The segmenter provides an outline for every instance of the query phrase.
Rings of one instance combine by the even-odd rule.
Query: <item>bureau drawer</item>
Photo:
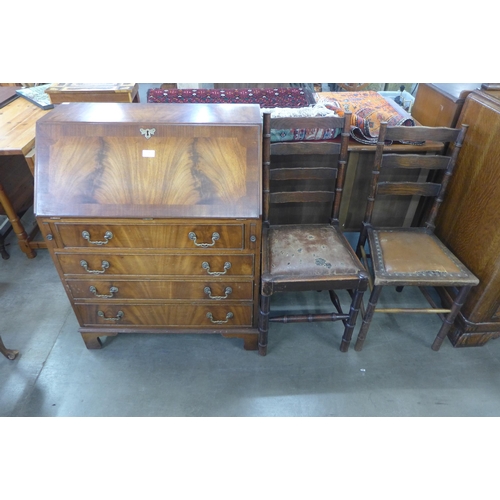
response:
[[[113,275],[126,275],[135,276],[139,275],[190,276],[216,277],[221,276],[253,276],[254,268],[254,258],[253,254],[233,255],[216,255],[212,254],[204,255],[134,254],[122,254],[116,253],[108,254],[62,253],[54,252],[64,274],[104,276]]]
[[[75,300],[91,299],[103,301],[111,299],[120,301],[129,299],[142,300],[160,299],[165,300],[195,300],[220,301],[253,300],[253,282],[240,282],[222,281],[216,282],[208,280],[192,281],[136,280],[95,280],[67,280],[66,284]]]
[[[140,224],[126,223],[121,224],[73,223],[53,223],[57,244],[64,248],[72,247],[95,248],[166,249],[210,249],[219,250],[224,249],[239,250],[244,248],[244,223],[224,224],[202,224],[196,223],[170,224],[149,224],[145,222]]]
[[[106,325],[116,328],[123,326],[172,327],[230,328],[237,326],[252,326],[252,319],[253,309],[252,305],[245,305],[199,304],[179,305],[168,304],[158,305],[132,305],[120,304],[114,305],[79,304],[74,306],[83,326]]]

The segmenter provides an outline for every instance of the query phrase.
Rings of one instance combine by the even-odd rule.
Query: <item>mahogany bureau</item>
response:
[[[126,332],[145,333],[207,333],[242,338],[246,349],[256,349],[260,263],[261,215],[262,123],[259,106],[254,104],[194,104],[71,103],[60,105],[37,123],[35,194],[35,213],[42,233],[80,325],[79,330],[88,349],[101,347],[100,337]]]

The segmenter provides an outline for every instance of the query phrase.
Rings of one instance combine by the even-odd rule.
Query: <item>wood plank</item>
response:
[[[52,110],[44,110],[21,97],[0,109],[0,155],[26,155],[34,147],[36,124],[37,120],[41,118]]]

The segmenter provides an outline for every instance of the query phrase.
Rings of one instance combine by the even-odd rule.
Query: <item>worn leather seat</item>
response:
[[[270,249],[269,268],[273,279],[282,281],[287,279],[294,280],[298,278],[312,280],[330,280],[336,277],[343,278],[348,276],[357,277],[359,272],[365,271],[353,252],[348,249],[346,239],[337,227],[329,225],[293,226],[282,225],[271,227],[268,231],[268,244]],[[266,281],[266,275],[262,278]]]

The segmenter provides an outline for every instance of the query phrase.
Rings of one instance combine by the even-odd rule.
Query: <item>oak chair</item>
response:
[[[345,117],[295,118],[271,118],[269,113],[264,113],[263,173],[263,222],[259,330],[259,354],[266,355],[267,351],[269,322],[283,322],[342,321],[345,326],[340,348],[344,353],[348,350],[363,294],[368,285],[368,275],[339,227],[338,219],[346,166],[350,126],[350,113],[346,113]],[[328,290],[334,309],[332,313],[270,316],[271,297],[274,293],[292,291],[322,291]],[[271,130],[321,129],[341,129],[340,140],[332,141],[271,142],[270,136]],[[336,293],[338,289],[348,290],[351,299],[349,312],[344,313]],[[288,215],[295,215],[295,220],[279,223],[279,208]],[[295,162],[305,154],[314,160],[308,165],[304,162]],[[271,169],[271,158],[280,160]]]
[[[362,312],[362,322],[355,345],[355,350],[361,350],[367,335],[374,312],[397,313],[403,312],[418,313],[437,313],[442,321],[442,325],[432,345],[433,350],[438,351],[472,286],[480,282],[434,234],[434,222],[441,204],[467,130],[467,124],[458,129],[441,127],[403,126],[389,127],[384,121],[381,125],[376,149],[370,189],[364,219],[357,246],[356,252],[370,271],[370,285],[371,293],[366,310]],[[384,195],[426,197],[425,223],[419,227],[379,228],[372,224],[374,207],[379,197]],[[400,293],[405,286],[418,286],[432,308],[399,309],[376,309],[381,290],[386,286],[395,286]],[[395,141],[421,143],[427,140],[441,142],[449,145],[447,155],[405,154],[388,154],[384,152],[387,142]],[[429,174],[425,182],[385,182],[380,180],[381,171],[394,168],[405,169],[421,169]],[[452,308],[440,308],[429,291],[433,288],[446,287],[453,299]],[[368,242],[368,253],[365,246]]]

